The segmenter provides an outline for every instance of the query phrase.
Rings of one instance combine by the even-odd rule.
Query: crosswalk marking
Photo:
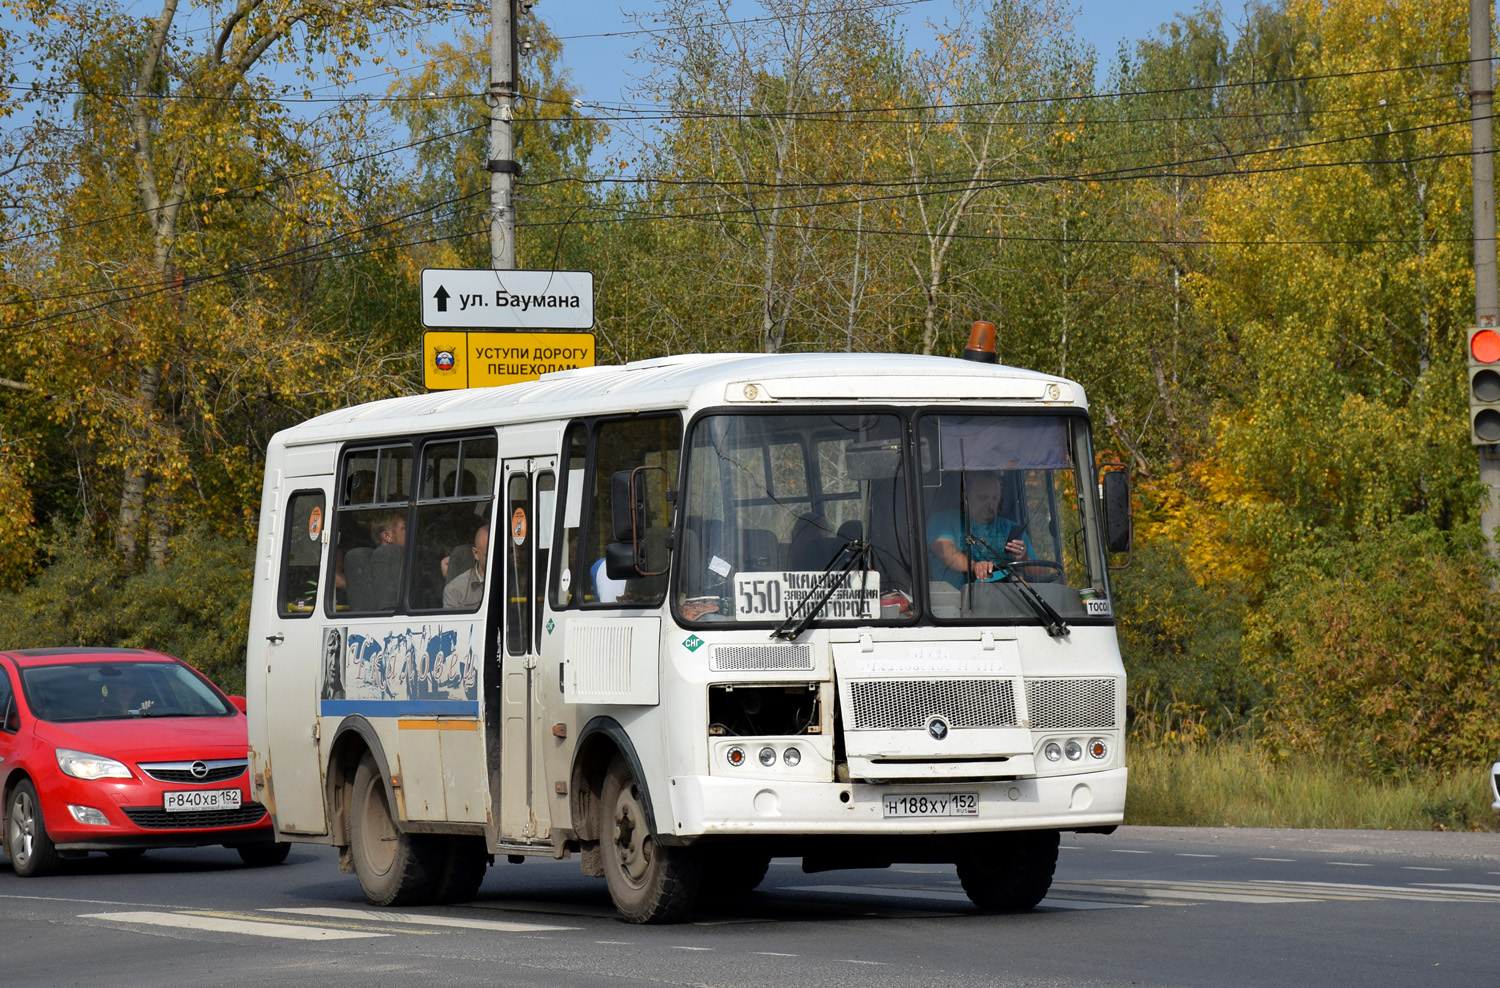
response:
[[[233,918],[223,916],[141,910],[106,913],[82,914],[80,918],[191,930],[234,933],[282,939],[312,941],[384,937],[390,935],[386,933]]]
[[[871,897],[889,897],[934,900],[951,903],[969,905],[970,901],[966,893],[950,891],[861,886],[821,885],[782,887],[774,891],[827,893]],[[1043,904],[1049,908],[1083,910],[1088,909],[1131,908],[1137,905],[1132,903],[1117,903],[1093,901],[1087,902],[1060,901],[1049,897]]]
[[[416,913],[404,913],[343,907],[281,907],[261,910],[265,912],[294,914],[353,921],[365,921],[397,925],[407,924],[427,926],[523,933],[578,930],[578,927],[490,920]]]

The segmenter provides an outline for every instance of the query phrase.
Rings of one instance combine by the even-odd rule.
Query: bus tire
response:
[[[973,903],[981,909],[996,911],[1022,911],[1032,909],[1046,896],[1051,884],[1059,851],[1060,833],[1056,831],[1028,831],[988,835],[973,841],[956,863],[958,877],[964,890]]]
[[[474,898],[485,877],[489,862],[489,854],[484,839],[478,836],[458,835],[443,839],[443,857],[434,891],[433,900],[439,903],[453,903],[466,902]]]
[[[606,885],[621,918],[634,923],[671,923],[680,920],[692,906],[698,892],[701,875],[701,859],[693,848],[661,845],[651,832],[639,785],[626,761],[617,755],[605,774],[600,803],[600,841]]]
[[[703,850],[701,889],[705,894],[718,895],[731,895],[747,893],[758,887],[767,875],[771,860],[770,854],[752,850],[742,849],[734,845],[723,845]]]
[[[375,761],[367,754],[358,765],[353,781],[350,848],[356,874],[368,902],[376,906],[415,905],[430,902],[434,893],[442,848],[429,836],[401,832],[390,809],[385,785]]]

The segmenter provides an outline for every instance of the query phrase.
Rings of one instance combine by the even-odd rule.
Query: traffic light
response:
[[[1500,444],[1500,330],[1486,326],[1468,329],[1468,360],[1470,391],[1471,442],[1475,445]]]

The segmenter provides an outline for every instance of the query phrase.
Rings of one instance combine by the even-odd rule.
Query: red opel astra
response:
[[[249,798],[247,725],[242,699],[231,700],[196,670],[172,656],[146,650],[58,648],[0,651],[0,791],[3,795],[3,848],[18,876],[37,876],[56,870],[61,858],[98,850],[118,856],[133,856],[149,848],[223,845],[234,847],[248,865],[268,865],[284,861],[290,845],[276,843],[267,809]]]

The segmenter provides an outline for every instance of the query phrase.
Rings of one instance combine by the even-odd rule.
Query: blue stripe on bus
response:
[[[346,716],[352,714],[361,714],[372,717],[393,717],[411,715],[441,715],[478,716],[478,701],[450,700],[320,700],[320,713],[326,716]]]

